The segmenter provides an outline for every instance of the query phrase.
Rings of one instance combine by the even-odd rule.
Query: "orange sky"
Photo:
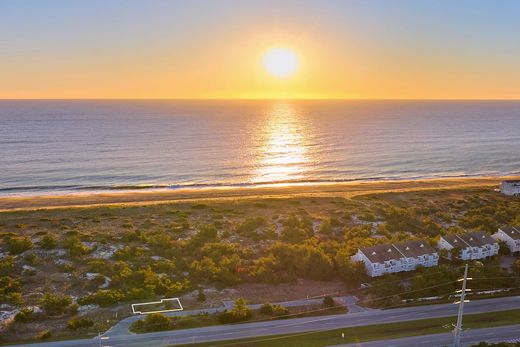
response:
[[[186,3],[147,1],[112,2],[108,7],[104,2],[95,0],[86,4],[57,1],[46,7],[33,0],[29,6],[5,5],[0,11],[0,98],[362,98],[407,99],[520,99],[520,49],[517,41],[520,30],[519,22],[509,12],[518,7],[512,2],[505,2],[490,9],[485,6],[468,9],[442,0],[436,8],[396,1],[391,8],[386,2],[375,1],[368,5],[355,1],[345,3],[332,1],[326,5],[311,1],[302,3],[291,1],[276,9],[264,2],[235,5],[228,1]],[[262,65],[262,55],[273,47],[291,48],[299,55],[300,67],[294,75],[285,79],[275,78],[267,73]]]

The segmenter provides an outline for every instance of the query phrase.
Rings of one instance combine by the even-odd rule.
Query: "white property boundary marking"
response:
[[[182,311],[183,307],[179,299],[180,298],[165,298],[167,299],[162,299],[159,301],[154,302],[150,302],[131,304],[132,308],[133,314],[142,314],[140,315],[147,314],[156,313],[171,312]],[[165,310],[150,311],[148,312],[136,311],[134,307],[139,306],[157,304],[161,304],[167,301],[176,301],[178,304],[180,308],[171,309]]]

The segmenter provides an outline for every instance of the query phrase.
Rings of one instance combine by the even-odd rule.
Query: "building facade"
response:
[[[496,240],[500,240],[506,243],[511,252],[520,252],[520,226],[508,226],[499,228],[497,233],[493,234],[492,237]]]
[[[437,266],[439,257],[437,252],[425,241],[421,240],[414,240],[393,244],[383,244],[359,249],[357,253],[351,258],[354,261],[359,261],[364,263],[368,276],[375,277],[388,273],[394,273],[406,271],[413,271],[419,266],[430,267]]]
[[[469,232],[464,234],[454,235],[446,235],[441,237],[438,243],[439,249],[443,249],[449,251],[451,255],[452,250],[457,250],[458,254],[454,254],[458,259],[465,260],[471,260],[482,259],[493,256],[498,254],[499,246],[497,241],[490,236],[482,232]]]
[[[510,196],[520,196],[520,180],[506,180],[501,182],[501,190],[503,194]]]

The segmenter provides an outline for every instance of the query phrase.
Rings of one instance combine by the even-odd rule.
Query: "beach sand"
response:
[[[488,187],[497,189],[502,179],[515,179],[519,177],[478,177],[476,178],[455,178],[385,181],[362,181],[328,184],[313,184],[281,186],[269,186],[232,188],[184,189],[153,191],[111,192],[107,193],[83,193],[63,195],[19,196],[0,197],[0,211],[44,209],[72,207],[81,207],[105,205],[145,205],[169,202],[185,202],[232,199],[284,198],[301,197],[325,197],[329,196],[348,197],[373,193],[449,189]]]

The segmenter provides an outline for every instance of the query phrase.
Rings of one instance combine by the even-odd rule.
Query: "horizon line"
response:
[[[121,98],[105,97],[81,97],[79,98],[0,98],[0,101],[73,101],[122,101],[126,100],[130,101],[134,100],[153,101],[233,101],[259,101],[264,100],[281,101],[304,100],[327,101],[329,100],[334,101],[520,101],[520,98],[347,98],[349,97],[341,98],[342,97],[334,98],[304,97],[272,98],[268,97],[264,98],[213,98],[209,97],[195,98],[168,98],[138,97],[134,98],[126,97]]]

